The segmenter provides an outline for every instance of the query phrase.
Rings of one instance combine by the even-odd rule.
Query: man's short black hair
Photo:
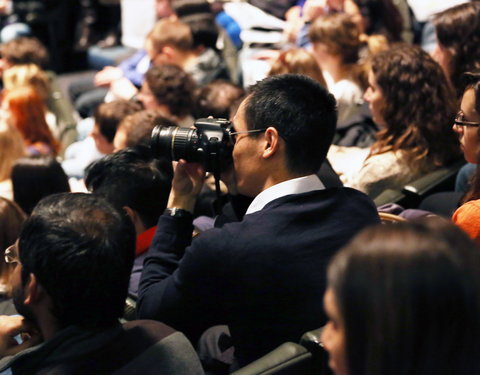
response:
[[[79,193],[61,193],[44,198],[36,207],[31,216],[26,222],[19,238],[19,254],[22,267],[22,284],[26,283],[32,272],[51,298],[53,306],[52,313],[62,328],[73,325],[90,328],[106,327],[115,324],[122,315],[135,253],[135,232],[132,224],[126,215],[112,206],[104,199],[96,195]]]
[[[287,166],[291,172],[300,173],[316,173],[324,160],[333,138],[335,132],[337,116],[335,98],[327,90],[314,80],[306,76],[294,74],[285,74],[269,77],[252,86],[245,105],[245,119],[248,129],[261,129],[271,126],[276,128],[279,134],[286,144]]]
[[[149,228],[156,225],[159,217],[165,209],[170,191],[173,172],[171,163],[165,160],[154,159],[149,147],[142,146],[130,147],[106,156],[97,161],[87,168],[85,182],[87,188],[95,194],[103,196],[111,203],[120,209],[127,206],[136,211],[139,215],[145,227]]]

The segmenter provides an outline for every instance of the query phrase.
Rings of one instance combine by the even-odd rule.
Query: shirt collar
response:
[[[262,210],[267,204],[274,200],[287,195],[306,193],[312,191],[325,189],[325,187],[316,174],[310,175],[285,181],[275,185],[263,191],[257,195],[248,208],[246,212],[246,215]]]

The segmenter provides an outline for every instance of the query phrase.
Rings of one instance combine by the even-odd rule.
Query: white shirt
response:
[[[257,195],[248,208],[246,212],[246,215],[262,210],[268,203],[274,200],[287,195],[306,193],[312,191],[325,189],[325,187],[316,174],[310,175],[285,181],[275,185],[263,191]]]

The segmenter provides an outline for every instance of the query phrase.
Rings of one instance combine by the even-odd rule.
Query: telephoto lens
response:
[[[189,128],[183,128],[171,126],[169,127],[157,126],[153,129],[152,134],[151,147],[153,155],[158,157],[162,156],[175,161],[182,159],[193,162],[203,162],[203,157],[202,152],[197,156],[198,146],[197,148],[198,138],[197,129]]]
[[[206,118],[202,118],[195,121],[194,128],[166,127],[160,125],[153,128],[151,143],[151,149],[154,156],[158,158],[164,157],[170,160],[176,160],[183,159],[189,162],[198,162],[204,164],[206,171],[212,172],[217,175],[231,165],[233,145],[230,139],[231,122],[224,119]]]

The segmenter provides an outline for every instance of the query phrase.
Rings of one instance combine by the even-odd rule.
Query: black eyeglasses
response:
[[[4,257],[5,261],[7,264],[11,264],[20,263],[19,259],[18,248],[18,244],[16,241],[16,243],[10,246],[5,250]]]
[[[235,132],[230,131],[229,134],[231,140],[234,145],[236,142],[236,135],[243,134],[247,134],[263,132],[267,130],[267,128],[263,128],[265,129],[256,129],[244,131],[239,131]]]
[[[474,127],[480,127],[480,122],[473,122],[464,120],[464,115],[462,111],[459,111],[456,115],[454,120],[454,124],[457,125],[461,126]]]

